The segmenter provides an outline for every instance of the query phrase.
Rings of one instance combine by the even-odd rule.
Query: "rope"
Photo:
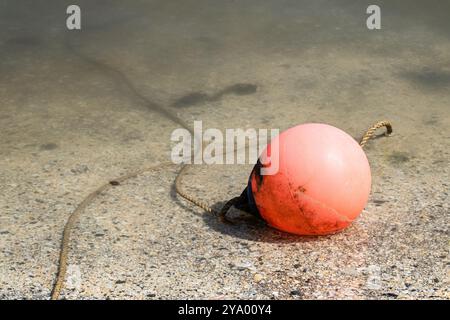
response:
[[[112,187],[117,186],[127,180],[149,171],[173,165],[171,162],[161,164],[138,170],[110,181],[101,186],[86,197],[69,216],[64,228],[59,258],[58,271],[51,295],[51,300],[56,300],[59,298],[64,282],[67,270],[69,248],[71,232],[80,215],[85,209],[98,195]],[[242,195],[231,199],[224,204],[220,211],[217,211],[204,202],[191,195],[184,190],[181,185],[182,179],[186,173],[189,166],[185,164],[181,168],[174,182],[176,191],[180,196],[209,213],[217,215],[224,223],[232,223],[226,218],[226,214],[231,207],[237,204],[242,203],[243,199]],[[380,121],[368,129],[361,140],[360,145],[363,149],[366,144],[374,135],[375,131],[383,126],[387,128],[386,136],[392,134],[392,127],[389,121]]]
[[[146,172],[168,166],[174,164],[170,163],[161,164],[137,170],[110,181],[101,186],[87,196],[76,208],[70,215],[64,227],[62,238],[58,264],[58,270],[51,294],[51,299],[54,300],[58,299],[63,286],[66,275],[71,232],[80,215],[85,209],[98,195],[112,187],[118,186],[123,182]],[[124,74],[104,63],[88,57],[84,55],[73,47],[67,37],[64,42],[68,50],[77,57],[93,67],[103,72],[125,87],[136,99],[138,103],[146,107],[152,111],[156,112],[187,129],[192,135],[192,129],[189,128],[184,121],[168,110],[150,101],[137,90]],[[176,191],[180,196],[209,213],[216,214],[224,222],[229,222],[226,218],[227,211],[233,206],[243,202],[244,193],[240,196],[231,199],[222,207],[220,211],[216,211],[207,204],[199,200],[185,192],[181,185],[182,178],[187,172],[189,165],[184,164],[181,168],[174,182]],[[386,135],[392,134],[392,125],[387,121],[380,121],[368,129],[361,140],[360,145],[363,149],[366,144],[373,136],[377,129],[386,126],[387,130]]]
[[[99,195],[112,187],[120,185],[122,182],[148,171],[158,169],[169,165],[172,163],[165,163],[134,171],[128,174],[108,182],[98,188],[87,196],[76,208],[70,215],[64,227],[60,250],[57,276],[51,294],[51,299],[56,300],[58,299],[62,288],[67,270],[69,248],[71,232],[80,215],[91,202]]]
[[[359,144],[360,144],[361,148],[364,148],[367,143],[374,135],[377,129],[381,128],[382,127],[386,127],[387,131],[386,130],[385,136],[387,136],[391,135],[393,131],[391,123],[388,121],[384,120],[376,123],[368,129],[362,138]]]
[[[226,218],[226,214],[231,207],[241,202],[242,198],[241,196],[235,197],[226,202],[222,207],[220,211],[218,211],[211,207],[206,203],[202,201],[191,195],[184,190],[181,185],[182,178],[186,173],[188,169],[189,165],[183,165],[177,176],[175,180],[175,189],[178,195],[179,195],[193,204],[207,212],[218,216],[221,221],[232,225],[231,221]]]

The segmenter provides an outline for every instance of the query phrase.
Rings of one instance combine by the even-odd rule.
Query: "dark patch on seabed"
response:
[[[397,164],[401,164],[409,161],[411,157],[410,157],[409,153],[396,151],[391,154],[388,157],[389,162],[390,162],[395,165]]]
[[[231,94],[241,96],[253,94],[257,91],[257,85],[253,84],[245,83],[238,83],[227,87],[212,95],[207,94],[202,92],[193,92],[181,97],[172,104],[176,107],[188,107],[194,105],[212,101],[217,101],[224,96]]]
[[[402,72],[401,76],[414,83],[426,88],[431,89],[437,89],[450,88],[450,71],[440,70],[426,67],[419,71],[412,71]]]
[[[19,37],[14,37],[6,40],[5,44],[7,45],[16,46],[36,46],[40,44],[40,40],[38,38],[30,36],[17,36]]]
[[[40,146],[40,150],[53,150],[59,147],[58,146],[58,145],[54,143],[46,143],[48,144],[44,144]]]
[[[386,200],[378,199],[373,199],[372,201],[376,206],[380,206],[389,201]]]
[[[239,83],[238,84],[232,85],[226,88],[220,92],[220,96],[231,93],[237,95],[247,95],[255,93],[257,90],[257,86],[253,84]]]
[[[184,107],[191,106],[197,104],[206,102],[210,100],[210,97],[206,94],[199,92],[194,92],[184,96],[177,100],[174,104],[175,107]]]

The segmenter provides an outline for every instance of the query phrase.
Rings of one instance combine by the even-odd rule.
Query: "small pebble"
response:
[[[256,273],[254,276],[254,280],[257,284],[258,283],[263,280],[263,276],[260,274]]]
[[[292,290],[290,293],[291,296],[300,296],[301,294],[302,293],[298,290]]]

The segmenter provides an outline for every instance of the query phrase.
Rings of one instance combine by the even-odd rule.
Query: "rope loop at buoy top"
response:
[[[368,129],[362,138],[359,144],[360,144],[361,148],[364,148],[367,143],[374,135],[377,129],[384,127],[386,127],[387,132],[386,130],[385,136],[387,136],[391,135],[393,131],[392,126],[390,122],[386,120],[384,120],[376,123]]]

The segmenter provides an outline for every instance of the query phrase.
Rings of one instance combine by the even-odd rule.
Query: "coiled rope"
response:
[[[64,227],[61,244],[56,278],[51,293],[51,299],[56,301],[59,297],[65,280],[67,270],[69,249],[71,233],[75,224],[84,210],[98,195],[112,187],[120,185],[123,182],[146,172],[175,165],[171,163],[160,164],[140,169],[109,181],[92,192],[82,201],[70,215]],[[138,91],[123,73],[106,64],[86,56],[77,50],[71,44],[67,37],[64,44],[69,51],[81,60],[104,73],[112,78],[122,85],[131,95],[135,97],[137,102],[152,111],[160,114],[170,120],[186,129],[193,135],[195,143],[201,143],[201,140],[196,137],[191,128],[181,119],[176,114],[149,100]],[[188,164],[183,164],[174,182],[176,192],[180,196],[209,213],[215,214],[224,222],[230,222],[226,218],[226,214],[231,207],[236,204],[242,203],[243,199],[243,195],[233,198],[225,203],[219,212],[206,203],[198,199],[184,190],[181,185],[182,179],[186,173],[190,165]],[[387,128],[386,136],[392,133],[392,125],[387,121],[379,121],[367,130],[360,142],[360,145],[363,149],[366,144],[374,135],[376,130],[384,126]]]
[[[77,207],[70,215],[65,225],[62,239],[58,267],[58,271],[51,295],[51,300],[58,300],[66,277],[70,238],[73,227],[80,215],[91,202],[100,194],[110,188],[118,185],[127,180],[135,177],[143,173],[157,169],[159,169],[173,165],[172,163],[163,163],[131,172],[131,173],[110,181],[101,186],[88,195]],[[181,168],[174,182],[176,191],[180,196],[209,213],[214,214],[221,218],[224,222],[228,222],[225,216],[229,209],[234,205],[242,200],[241,196],[233,198],[224,204],[220,211],[215,210],[206,203],[198,199],[184,190],[181,185],[182,178],[186,173],[190,165],[185,164]],[[377,129],[384,127],[387,129],[385,135],[390,135],[392,132],[392,126],[389,121],[379,121],[369,128],[363,136],[359,145],[363,148],[374,135]]]

